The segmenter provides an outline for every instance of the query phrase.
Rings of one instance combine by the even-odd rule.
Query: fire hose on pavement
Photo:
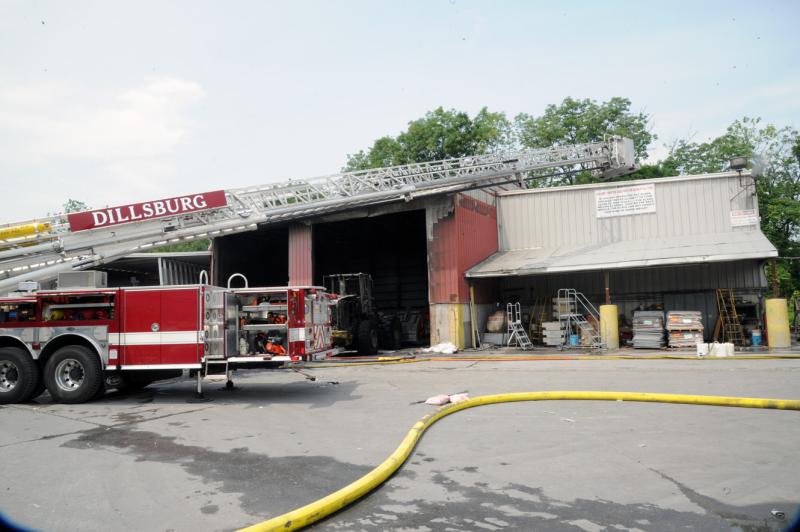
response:
[[[594,391],[548,391],[544,392],[525,392],[480,396],[444,406],[433,412],[422,417],[409,431],[400,444],[390,456],[370,472],[348,485],[316,501],[281,515],[243,529],[239,532],[257,532],[298,530],[343,509],[358,500],[390,478],[402,465],[410,455],[424,432],[440,419],[465,409],[494,404],[511,402],[565,400],[622,401],[699,405],[788,410],[800,411],[800,400],[691,395],[654,393]]]

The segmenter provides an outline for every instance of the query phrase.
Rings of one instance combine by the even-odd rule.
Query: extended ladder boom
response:
[[[0,292],[12,291],[20,280],[51,280],[61,271],[93,267],[130,253],[170,243],[253,230],[260,225],[310,217],[321,214],[463,190],[504,182],[517,181],[523,186],[528,173],[548,169],[580,167],[606,177],[626,174],[635,170],[633,143],[630,139],[611,137],[607,141],[498,154],[483,155],[336,174],[307,180],[291,180],[285,183],[225,190],[226,206],[83,231],[71,231],[65,215],[17,224],[0,225]],[[20,235],[19,226],[36,227],[25,231]]]

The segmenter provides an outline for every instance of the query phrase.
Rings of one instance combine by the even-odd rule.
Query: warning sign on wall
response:
[[[731,225],[734,227],[739,227],[757,225],[759,224],[759,218],[754,208],[746,210],[731,210],[730,215]]]
[[[649,213],[656,213],[655,192],[655,184],[650,184],[622,187],[604,190],[599,190],[595,192],[597,218],[601,218]]]

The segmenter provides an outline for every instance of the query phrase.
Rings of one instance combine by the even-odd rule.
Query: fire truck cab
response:
[[[198,395],[202,395],[202,377],[211,373],[225,373],[230,384],[231,371],[244,368],[290,368],[307,361],[324,359],[332,354],[330,334],[330,299],[324,288],[310,286],[227,289],[205,284],[192,285],[119,288],[68,288],[17,293],[0,299],[0,404],[28,401],[47,389],[55,402],[80,403],[102,394],[107,387],[143,387],[157,380],[180,376],[184,370],[193,370],[197,376]]]

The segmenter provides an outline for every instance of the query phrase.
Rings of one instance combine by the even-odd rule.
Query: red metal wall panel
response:
[[[459,193],[454,199],[454,207],[451,213],[435,221],[432,227],[432,239],[428,242],[429,265],[430,301],[434,303],[463,303],[469,301],[469,291],[464,272],[468,269],[497,251],[498,247],[497,228],[497,207]]]
[[[465,195],[459,195],[456,199],[456,219],[459,236],[458,261],[458,288],[459,302],[469,302],[469,289],[464,273],[469,269],[498,251],[497,207]],[[483,291],[476,288],[476,302],[483,302]]]
[[[313,284],[312,257],[312,229],[311,225],[297,224],[289,227],[289,286],[307,286]]]
[[[457,255],[457,232],[455,212],[434,220],[429,220],[432,214],[429,211],[427,223],[433,226],[429,229],[433,237],[428,242],[429,290],[429,298],[431,303],[448,303],[457,301],[457,284],[454,273],[455,267],[455,259]]]

